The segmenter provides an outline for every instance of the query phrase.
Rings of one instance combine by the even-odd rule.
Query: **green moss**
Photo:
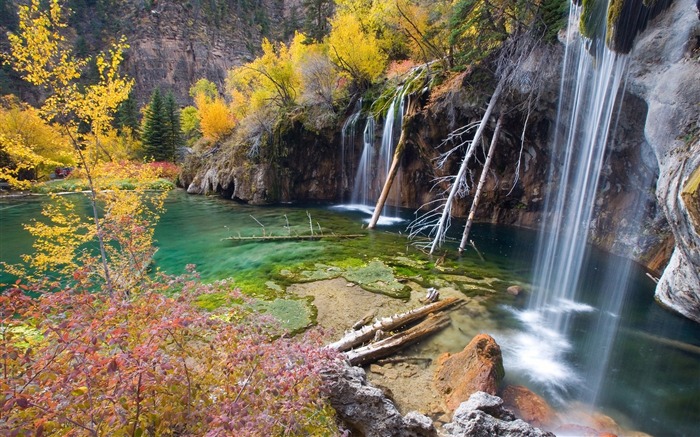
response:
[[[316,310],[311,304],[310,299],[287,299],[280,298],[269,301],[263,300],[256,301],[252,306],[255,310],[269,314],[279,321],[284,330],[293,333],[299,332],[315,323],[316,321]]]
[[[409,298],[411,288],[401,283],[395,278],[393,270],[380,260],[375,260],[363,267],[353,267],[344,272],[342,276],[349,281],[358,284],[365,290],[387,295],[392,297],[403,298]]]
[[[607,25],[606,44],[610,47],[614,47],[614,41],[616,37],[616,30],[618,27],[618,21],[620,20],[625,0],[610,0],[607,16]]]
[[[211,293],[205,294],[198,296],[195,302],[200,308],[211,311],[223,307],[229,307],[233,305],[242,303],[242,301],[238,299],[232,299],[227,292],[219,292],[217,293]]]
[[[595,39],[600,37],[604,28],[602,27],[603,19],[605,18],[606,14],[607,1],[599,0],[582,0],[582,7],[583,7],[580,24],[580,31],[583,36],[591,39]]]

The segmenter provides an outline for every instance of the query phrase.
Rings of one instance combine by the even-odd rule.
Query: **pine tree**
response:
[[[132,91],[127,99],[120,104],[115,115],[115,128],[117,128],[120,133],[124,132],[125,128],[129,128],[131,134],[134,138],[138,137],[140,127],[139,125],[137,104]]]
[[[142,139],[145,153],[145,157],[159,161],[169,160],[170,157],[167,151],[167,145],[168,129],[164,106],[164,102],[160,91],[157,87],[153,93],[150,101],[145,113],[142,131]]]
[[[172,92],[167,92],[164,104],[164,114],[167,128],[166,131],[166,147],[164,148],[168,155],[166,160],[171,161],[175,161],[179,150],[185,145],[180,116],[180,112]]]

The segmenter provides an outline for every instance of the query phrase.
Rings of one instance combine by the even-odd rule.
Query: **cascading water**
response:
[[[629,262],[621,259],[619,264],[607,266],[607,273],[603,271],[604,282],[600,285],[604,298],[590,303],[578,302],[578,292],[582,287],[580,275],[587,253],[586,245],[599,180],[612,125],[616,114],[616,100],[627,70],[627,56],[612,52],[604,45],[605,35],[589,40],[578,35],[581,8],[572,5],[560,94],[560,99],[553,141],[553,161],[549,171],[550,186],[557,189],[548,193],[545,204],[546,218],[543,222],[535,266],[534,291],[527,310],[516,313],[527,329],[515,337],[509,347],[516,356],[515,370],[539,385],[554,399],[564,400],[570,396],[594,405],[605,372],[620,309],[626,291]],[[586,350],[585,357],[574,364],[572,357],[571,323],[583,314],[587,317],[597,317],[584,341],[576,350]],[[641,214],[630,214],[629,220],[637,220]]]
[[[352,194],[351,203],[355,205],[367,205],[370,201],[370,191],[372,180],[373,156],[375,152],[374,147],[374,138],[375,124],[373,116],[369,114],[363,132],[363,151],[357,169],[354,182],[354,186]]]
[[[356,125],[361,115],[362,105],[362,97],[358,101],[352,114],[347,118],[342,127],[341,134],[341,155],[342,185],[343,189],[347,189],[349,186],[349,174],[352,170],[352,164],[348,169],[348,163],[354,163],[355,161],[355,149]]]

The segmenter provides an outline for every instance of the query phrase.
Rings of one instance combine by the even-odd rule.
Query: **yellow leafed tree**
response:
[[[148,195],[142,190],[127,192],[119,190],[103,191],[99,179],[92,176],[100,157],[111,159],[113,131],[111,127],[115,111],[120,103],[128,98],[133,81],[122,76],[119,71],[124,52],[128,47],[123,37],[108,50],[94,58],[99,80],[91,84],[80,83],[82,71],[90,59],[77,59],[70,50],[61,30],[66,27],[61,3],[57,0],[50,0],[47,5],[39,0],[31,0],[30,4],[19,7],[19,31],[9,35],[11,53],[7,56],[13,68],[31,84],[44,88],[47,97],[38,112],[45,120],[58,122],[71,143],[73,151],[89,184],[89,195],[92,208],[92,223],[84,222],[66,202],[57,200],[49,203],[43,214],[50,218],[48,223],[35,222],[27,227],[36,237],[34,257],[24,258],[35,271],[58,271],[62,268],[74,268],[77,261],[103,278],[106,290],[111,293],[128,293],[137,282],[142,279],[153,251],[152,242],[153,227],[163,204],[164,195]],[[97,238],[99,252],[97,259],[81,246],[85,241]],[[102,214],[98,208],[98,200],[102,206]],[[144,173],[135,177],[150,177]],[[101,269],[93,269],[97,265],[101,265]]]
[[[302,34],[297,33],[289,46],[282,43],[275,45],[265,38],[262,43],[263,54],[251,62],[230,71],[227,78],[227,89],[233,100],[234,108],[240,118],[264,107],[273,107],[279,109],[288,108],[295,104],[301,92],[302,80],[294,61],[302,56],[302,45],[305,38]]]
[[[366,86],[375,81],[381,76],[387,64],[388,58],[386,54],[381,52],[377,38],[371,33],[364,29],[356,15],[349,13],[337,13],[331,22],[332,29],[327,41],[330,59],[334,62],[356,82],[362,86]]]
[[[0,179],[4,179],[14,187],[20,189],[26,189],[29,185],[28,178],[34,179],[48,175],[53,168],[59,166],[69,166],[74,164],[72,149],[70,144],[57,127],[49,125],[39,115],[36,109],[26,105],[22,105],[12,99],[5,99],[0,106]]]

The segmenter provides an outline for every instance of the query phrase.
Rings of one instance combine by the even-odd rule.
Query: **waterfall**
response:
[[[361,157],[357,168],[351,200],[351,204],[366,205],[370,202],[370,186],[372,182],[373,156],[375,152],[374,147],[375,124],[373,116],[369,115],[367,119],[363,133],[363,148]]]
[[[352,198],[352,204],[373,205],[379,195],[389,170],[394,153],[396,133],[396,125],[401,123],[404,95],[399,88],[391,102],[385,117],[379,150],[375,149],[374,139],[375,131],[375,123],[372,117],[368,117],[363,136],[364,142],[362,155],[356,173]],[[401,118],[396,117],[398,111]]]
[[[587,254],[587,241],[601,170],[616,114],[616,101],[627,72],[628,56],[610,51],[605,45],[605,37],[583,38],[578,32],[582,8],[572,5],[570,15],[557,118],[552,143],[552,159],[549,171],[549,188],[545,202],[545,217],[542,223],[533,278],[534,289],[526,311],[516,313],[527,329],[516,336],[511,347],[520,360],[516,365],[517,371],[539,385],[554,399],[562,401],[572,397],[593,405],[607,369],[608,359],[617,327],[617,317],[626,293],[630,261],[622,259],[601,271],[600,298],[595,302],[578,302],[578,291],[582,288],[581,273]],[[572,320],[594,319],[587,328],[584,344],[577,347],[580,362],[574,363],[571,329]],[[628,219],[637,221],[642,211],[635,211]],[[581,360],[581,350],[587,351]]]
[[[350,179],[349,175],[352,171],[352,166],[355,161],[355,149],[356,125],[361,115],[362,107],[362,98],[360,98],[355,106],[352,114],[347,118],[342,127],[341,132],[341,175],[342,189],[344,190],[348,189]]]

